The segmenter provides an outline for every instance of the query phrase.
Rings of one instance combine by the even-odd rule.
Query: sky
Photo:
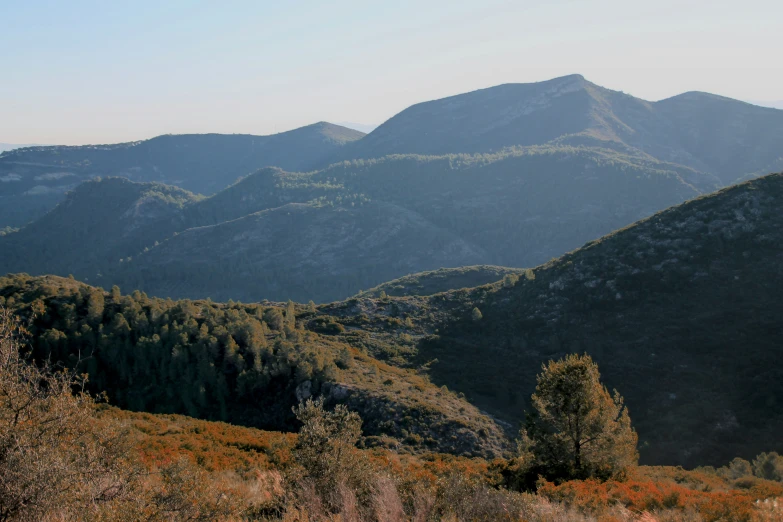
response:
[[[111,143],[149,138],[160,134],[205,132],[270,134],[321,121],[379,124],[412,104],[504,83],[532,82],[577,73],[600,85],[652,101],[695,90],[760,102],[783,101],[783,40],[780,36],[783,4],[780,0],[709,1],[669,0],[513,0],[277,1],[259,0],[237,1],[62,1],[0,0],[0,142],[59,144]]]

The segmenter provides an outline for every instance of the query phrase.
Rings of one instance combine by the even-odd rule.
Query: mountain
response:
[[[278,300],[335,300],[351,295],[371,282],[392,278],[424,267],[478,263],[487,253],[450,232],[433,224],[410,210],[385,202],[363,202],[351,207],[332,207],[301,203],[292,203],[212,226],[191,228],[164,242],[108,274],[108,281],[121,283],[126,287],[143,289],[153,295],[195,298],[206,296],[219,300],[235,299],[256,300],[263,298]]]
[[[649,464],[719,465],[736,456],[750,458],[762,451],[781,451],[783,386],[779,295],[783,289],[783,214],[783,175],[774,173],[662,211],[515,277],[491,284],[424,296],[357,297],[321,306],[155,299],[137,291],[123,297],[117,288],[108,294],[70,279],[16,275],[0,278],[0,303],[29,319],[35,354],[72,364],[82,361],[95,391],[106,390],[114,403],[131,409],[223,419],[266,429],[291,429],[290,406],[297,397],[316,392],[359,411],[374,444],[482,455],[502,453],[522,420],[542,362],[585,351],[598,362],[605,384],[621,391],[639,435],[642,461]]]
[[[783,112],[705,93],[691,92],[657,102],[650,102],[593,84],[578,74],[542,82],[526,84],[507,84],[414,105],[393,117],[362,139],[337,152],[340,158],[374,158],[394,154],[439,155],[453,153],[481,153],[501,150],[508,147],[550,144],[590,145],[649,155],[659,160],[684,165],[716,177],[724,184],[729,184],[749,174],[761,175],[783,167]]]
[[[783,174],[773,174],[672,207],[538,267],[514,284],[498,284],[423,297],[359,298],[322,307],[321,312],[336,317],[346,326],[359,326],[374,338],[372,355],[406,367],[428,366],[431,380],[465,394],[469,401],[508,423],[519,423],[542,362],[572,353],[587,352],[597,361],[607,385],[621,390],[640,437],[642,462],[690,465],[717,464],[734,454],[748,458],[764,448],[782,450],[779,434],[783,426],[783,378],[779,295],[783,290],[783,213]],[[384,318],[395,313],[406,318],[408,335],[420,339],[415,349],[397,341],[399,331],[389,327]]]
[[[84,182],[69,194],[65,200],[44,216],[19,231],[0,237],[3,253],[0,262],[5,271],[25,271],[31,273],[75,274],[87,278],[95,278],[103,270],[138,252],[158,240],[163,240],[177,230],[171,222],[185,205],[204,199],[180,188],[156,183],[136,183],[123,178],[106,178]]]
[[[2,154],[0,169],[18,169],[2,175],[0,213],[18,220],[62,199],[65,188],[104,171],[121,171],[134,182],[161,178],[185,189],[214,194],[198,201],[192,194],[145,224],[128,233],[122,217],[140,196],[137,187],[117,182],[90,185],[88,198],[79,185],[52,214],[16,232],[3,226],[0,241],[0,272],[69,275],[108,288],[115,284],[140,289],[154,295],[251,301],[299,299],[320,302],[338,300],[411,273],[479,264],[512,267],[533,267],[661,210],[782,163],[783,113],[704,93],[689,93],[653,103],[599,87],[576,75],[534,84],[505,85],[410,107],[361,139],[360,133],[326,123],[268,137],[211,135],[165,136],[138,143],[96,147],[39,147]],[[85,222],[83,205],[104,222],[93,226]]]
[[[263,169],[207,199],[192,198],[128,232],[129,225],[117,217],[139,207],[139,194],[162,189],[112,178],[79,186],[50,214],[36,223],[0,238],[0,248],[10,253],[0,257],[0,272],[72,275],[107,288],[115,284],[160,296],[243,300],[312,300],[320,302],[344,299],[362,290],[408,274],[440,268],[482,264],[517,267],[534,266],[653,213],[713,189],[713,180],[693,170],[603,149],[564,146],[515,149],[492,155],[457,155],[438,157],[400,156],[340,163],[323,170],[307,173],[290,173],[274,168]],[[101,223],[86,222],[101,216]]]
[[[364,133],[324,122],[269,136],[204,134],[200,135],[166,135],[142,141],[112,145],[31,147],[2,153],[0,160],[0,226],[20,226],[37,217],[63,199],[65,193],[83,181],[99,176],[123,176],[135,181],[151,181],[172,184],[197,193],[213,194],[231,184],[238,178],[265,166],[275,166],[294,171],[309,171],[347,143],[362,137]]]

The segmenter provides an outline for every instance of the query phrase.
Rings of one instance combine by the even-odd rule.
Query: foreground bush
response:
[[[239,514],[248,509],[247,503],[237,500],[243,485],[216,480],[186,461],[172,462],[151,470],[143,468],[133,439],[124,424],[96,416],[96,401],[84,391],[85,378],[46,364],[38,367],[25,357],[23,343],[24,329],[8,311],[0,307],[0,520],[38,521],[43,520],[214,520]]]

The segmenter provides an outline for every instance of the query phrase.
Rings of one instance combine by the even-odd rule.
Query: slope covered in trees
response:
[[[386,365],[367,355],[366,348],[351,346],[333,336],[345,329],[310,306],[236,303],[218,304],[208,301],[175,301],[150,298],[138,291],[123,296],[116,287],[109,293],[66,278],[17,276],[0,277],[0,304],[29,322],[33,355],[40,360],[50,360],[88,373],[91,392],[107,392],[110,402],[126,409],[159,413],[181,413],[200,418],[227,420],[237,424],[284,431],[295,428],[291,407],[302,399],[318,393],[333,403],[343,403],[362,414],[368,444],[395,447],[403,443],[411,450],[445,451],[458,454],[493,456],[509,449],[506,434],[494,421],[454,393],[433,385],[418,373]]]
[[[433,381],[464,393],[468,400],[507,421],[518,422],[530,387],[542,362],[571,353],[587,352],[598,362],[608,385],[622,390],[639,434],[642,461],[684,464],[718,463],[738,455],[748,458],[762,451],[781,450],[778,434],[783,424],[777,405],[783,401],[780,342],[779,295],[783,288],[781,265],[783,174],[773,174],[673,207],[534,269],[530,277],[521,278],[513,285],[498,284],[432,296],[378,299],[360,298],[322,307],[346,325],[357,325],[375,337],[373,354],[392,363],[417,367],[425,365]],[[382,317],[402,313],[411,326],[408,333],[419,340],[415,349],[399,344]]]
[[[142,141],[110,145],[68,146],[38,146],[14,150],[0,154],[0,226],[20,226],[42,215],[64,197],[65,192],[72,189],[81,182],[99,176],[123,176],[135,181],[168,183],[197,193],[214,194],[239,178],[264,166],[275,166],[294,171],[312,170],[346,143],[361,138],[364,133],[324,122],[320,123],[269,136],[204,134],[200,135],[165,135]]]
[[[604,149],[532,147],[491,155],[429,157],[399,156],[338,164],[306,175],[267,167],[213,196],[184,206],[176,215],[162,215],[157,223],[134,232],[134,241],[125,240],[125,228],[107,229],[112,219],[101,225],[101,235],[90,238],[103,263],[91,263],[74,231],[91,230],[97,226],[82,226],[70,213],[86,213],[74,201],[89,201],[100,212],[112,213],[102,202],[122,198],[115,191],[141,192],[137,185],[110,181],[80,187],[44,221],[0,238],[0,246],[13,254],[0,258],[0,272],[73,275],[108,288],[115,284],[161,296],[244,300],[337,300],[407,274],[446,267],[482,264],[523,267],[537,265],[622,226],[713,188],[709,178],[689,169],[642,158],[634,158]],[[40,255],[46,245],[58,245],[63,258]]]

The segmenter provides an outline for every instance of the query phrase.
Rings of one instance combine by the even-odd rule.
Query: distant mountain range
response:
[[[221,135],[164,136],[131,144],[82,147],[37,147],[0,154],[0,225],[18,227],[37,215],[42,217],[18,231],[0,237],[0,271],[74,275],[98,285],[142,289],[152,295],[214,299],[331,301],[341,299],[411,273],[467,265],[534,266],[658,211],[740,180],[783,168],[783,112],[704,93],[689,93],[653,103],[594,85],[577,74],[540,83],[503,85],[410,107],[367,135],[325,122],[273,136]],[[117,174],[132,180],[107,179],[77,185],[86,179]]]
[[[361,132],[322,122],[313,125],[269,136],[205,134],[201,135],[166,135],[143,141],[111,145],[33,147],[4,153],[0,157],[0,226],[20,226],[42,215],[41,208],[50,209],[81,182],[100,176],[122,176],[135,181],[152,181],[175,185],[194,192],[209,195],[219,191],[243,176],[263,166],[276,166],[295,171],[308,171],[320,165],[340,147],[363,136]]]
[[[346,160],[378,158],[395,154],[438,155],[460,153],[494,153],[510,147],[540,145],[570,145],[609,148],[628,155],[677,164],[716,178],[724,185],[783,168],[783,112],[705,93],[691,92],[654,103],[592,84],[578,74],[532,84],[508,84],[414,105],[385,122],[367,135],[359,131],[323,122],[271,136],[229,135],[167,135],[143,141],[116,145],[32,147],[0,155],[0,228],[22,226],[62,200],[64,193],[86,179],[98,176],[123,176],[135,181],[152,181],[175,185],[203,195],[212,195],[242,177],[264,166],[275,166],[287,171],[307,171],[327,168],[329,164]]]

